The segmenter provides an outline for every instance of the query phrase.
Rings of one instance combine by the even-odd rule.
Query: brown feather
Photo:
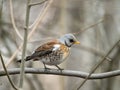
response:
[[[52,51],[54,45],[59,43],[58,40],[53,40],[51,41],[50,41],[41,45],[42,46],[39,46],[31,56],[27,56],[30,58],[26,58],[26,61],[28,61],[32,59],[37,60],[39,60],[39,58],[47,55],[53,52]]]
[[[53,48],[54,45],[59,43],[58,40],[54,40],[49,42],[48,42],[44,44],[43,44],[36,49],[35,52],[41,51],[45,51],[50,49]]]

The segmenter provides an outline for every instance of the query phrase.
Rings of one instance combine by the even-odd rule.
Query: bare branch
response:
[[[105,19],[100,19],[98,22],[88,26],[88,27],[83,28],[81,31],[73,33],[73,34],[77,34],[85,32],[85,31],[90,29],[90,28],[94,27],[99,24],[103,22],[104,20]]]
[[[6,68],[4,62],[3,58],[1,54],[1,51],[0,53],[0,57],[4,70],[7,77],[12,87],[16,90],[19,90],[17,88],[12,81]]]
[[[1,0],[0,3],[0,20],[1,22],[2,14],[3,4],[3,0]]]
[[[20,45],[15,51],[10,58],[5,65],[7,68],[8,66],[14,59],[19,51],[22,47],[23,44],[21,43]]]
[[[48,70],[47,71],[44,69],[30,68],[25,68],[25,73],[28,74],[50,74],[54,75],[69,76],[73,77],[84,78],[84,80],[87,76],[89,80],[90,79],[101,79],[113,77],[118,76],[120,75],[120,70],[118,70],[102,73],[97,74],[93,74],[89,77],[88,77],[89,73],[84,72],[80,71],[64,70],[62,72],[58,70],[54,69]],[[7,70],[9,74],[9,75],[13,75],[20,74],[20,68],[12,68],[14,69],[9,69]],[[0,70],[0,77],[3,76],[7,75],[6,74],[4,70]]]
[[[16,33],[20,38],[22,41],[23,39],[23,38],[20,33],[17,27],[16,26],[14,18],[13,9],[12,0],[9,0],[10,7],[10,11],[11,21],[14,29]]]
[[[30,3],[29,6],[33,6],[42,4],[46,2],[47,1],[49,0],[43,0],[45,1],[34,3]]]
[[[28,36],[28,40],[30,38],[35,31],[38,26],[38,24],[39,26],[41,22],[45,16],[53,1],[54,0],[49,0],[47,5],[41,15],[38,19],[38,20],[31,31]]]
[[[34,22],[29,26],[29,29],[31,29],[38,21],[42,14],[42,13],[44,10],[47,4],[48,3],[44,3],[44,4],[41,9],[41,10],[38,15]]]
[[[81,44],[80,46],[79,46],[81,50],[87,51],[97,54],[99,56],[100,56],[104,57],[105,55],[106,54],[102,51],[98,50],[93,47],[89,47]],[[105,58],[109,61],[112,61],[112,59],[108,57]]]
[[[48,4],[39,18],[38,21],[37,20],[33,28],[29,34],[28,36],[28,40],[29,40],[31,36],[32,36],[36,29],[39,24],[44,17],[51,4],[53,1],[54,0],[50,0]],[[13,61],[16,56],[18,52],[22,47],[22,43],[21,43],[18,48],[18,49],[15,50],[15,51],[8,61],[5,65],[6,65],[7,68],[9,64]]]
[[[24,36],[24,40],[23,47],[22,55],[21,66],[20,77],[19,84],[19,88],[22,89],[23,88],[24,74],[25,72],[24,71],[25,65],[24,67],[25,60],[24,60],[26,52],[27,45],[28,33],[29,20],[30,12],[30,8],[29,4],[31,0],[27,0],[26,13],[26,17],[25,26],[26,27],[25,30],[24,34],[25,32]]]
[[[99,63],[94,66],[89,74],[85,79],[80,85],[77,89],[78,90],[82,87],[87,80],[91,75],[91,74],[95,72],[95,70],[106,60],[106,56],[107,58],[108,56],[117,45],[119,44],[120,40],[120,38],[108,52],[102,59]]]

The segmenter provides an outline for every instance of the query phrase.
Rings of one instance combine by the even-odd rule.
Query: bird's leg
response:
[[[46,70],[50,70],[50,68],[47,68],[45,64],[46,63],[42,63],[44,64],[44,69]]]
[[[61,68],[57,65],[55,65],[58,69],[62,71],[63,70],[65,70]]]

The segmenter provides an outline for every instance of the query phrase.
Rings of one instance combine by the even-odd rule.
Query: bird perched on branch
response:
[[[64,36],[60,37],[60,39],[53,40],[45,43],[40,46],[36,49],[32,55],[26,57],[25,61],[34,60],[34,61],[38,61],[38,60],[42,62],[44,64],[44,68],[47,69],[49,69],[45,66],[48,65],[52,65],[56,66],[59,70],[62,70],[58,65],[64,61],[68,56],[69,55],[71,46],[75,44],[79,44],[80,43],[75,37],[73,34],[65,34]],[[21,60],[18,60],[18,62],[21,62]]]

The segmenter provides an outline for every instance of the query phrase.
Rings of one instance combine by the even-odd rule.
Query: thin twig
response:
[[[44,11],[45,8],[47,3],[45,2],[40,11],[37,17],[34,21],[29,27],[30,30],[38,21],[41,16],[43,11]]]
[[[51,5],[53,1],[54,0],[49,0],[48,3],[48,4],[44,10],[42,14],[39,18],[35,25],[34,26],[31,32],[29,33],[28,38],[29,39],[33,34],[38,26],[38,24],[39,26],[41,22],[46,15],[47,12]]]
[[[20,90],[23,88],[24,74],[25,73],[24,70],[25,67],[24,66],[25,60],[24,60],[26,52],[27,44],[28,28],[29,24],[29,22],[30,8],[29,4],[31,0],[27,0],[26,13],[26,15],[25,28],[26,26],[25,30],[24,39],[23,48],[22,55],[21,68],[20,74],[19,87]]]
[[[36,68],[25,68],[25,73],[28,74],[42,74],[55,75],[68,76],[73,77],[84,78],[84,79],[90,74],[85,72],[79,71],[67,70],[63,70],[62,72],[56,69],[47,70],[45,71],[44,69]],[[89,77],[88,78],[89,80],[98,79],[102,79],[109,78],[117,76],[120,76],[120,70],[114,70],[116,71],[112,71],[101,73],[93,74]],[[20,74],[20,68],[11,68],[13,69],[8,69],[8,71],[9,75],[13,75]],[[6,74],[4,70],[0,70],[0,77],[5,76],[6,76]]]
[[[38,21],[37,21],[32,30],[29,34],[28,36],[28,40],[29,40],[31,36],[32,36],[40,22],[42,22],[40,21],[44,19],[42,18],[44,18],[46,13],[50,6],[53,0],[50,0],[48,4],[44,10],[41,16],[42,17],[39,17]],[[22,44],[20,44],[20,45],[16,51],[15,51],[6,64],[6,67],[8,67],[8,65],[12,62],[19,51],[22,47]]]
[[[98,21],[98,22],[88,26],[88,27],[83,28],[81,31],[73,33],[73,34],[77,34],[82,33],[87,30],[88,30],[93,27],[94,27],[99,24],[103,22],[105,20],[103,19],[101,20]]]
[[[106,60],[106,56],[107,58],[108,56],[117,45],[119,44],[120,40],[118,40],[114,45],[108,52],[97,65],[95,65],[89,74],[85,79],[80,85],[77,89],[78,90],[82,87],[87,80],[91,75],[91,74],[95,72],[95,70]]]
[[[22,47],[23,44],[21,43],[20,45],[15,51],[10,58],[5,65],[7,68],[8,66],[14,59],[19,51]]]
[[[0,24],[1,22],[2,15],[3,5],[3,0],[1,0],[0,3]]]
[[[97,54],[99,56],[105,57],[103,56],[105,56],[104,52],[91,47],[86,46],[81,44],[80,46],[79,46],[81,50],[87,51]],[[105,58],[109,61],[112,61],[112,59],[108,57]]]
[[[1,54],[1,50],[0,52],[0,56],[3,67],[6,75],[12,87],[16,90],[19,90],[17,88],[12,81],[6,68],[4,62],[3,58]]]
[[[42,4],[47,1],[49,0],[43,0],[45,1],[34,3],[30,3],[29,6],[33,6]]]
[[[22,41],[23,39],[23,38],[20,33],[17,27],[16,26],[14,18],[13,9],[12,0],[9,0],[10,8],[10,15],[12,24],[14,29],[16,33],[19,37]]]

